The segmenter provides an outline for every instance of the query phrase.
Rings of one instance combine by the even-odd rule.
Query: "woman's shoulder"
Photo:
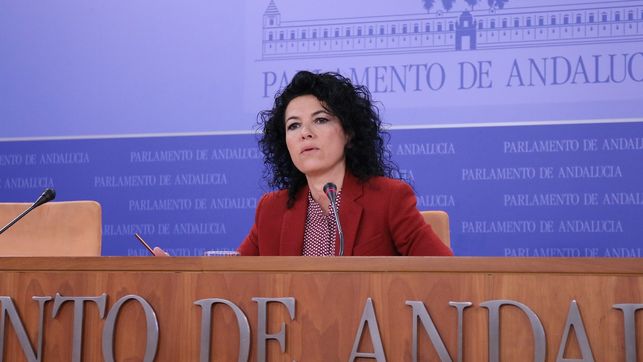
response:
[[[376,191],[381,193],[392,192],[397,192],[402,190],[406,191],[411,190],[412,193],[412,187],[408,183],[403,180],[399,179],[382,176],[376,176],[371,178],[365,182],[365,190]]]
[[[273,191],[267,192],[262,195],[260,200],[259,203],[266,203],[270,204],[274,203],[283,202],[287,201],[288,197],[288,191],[286,190],[277,190]]]
[[[390,187],[394,188],[405,187],[411,187],[406,181],[399,179],[383,176],[375,176],[366,181],[366,184],[371,186],[378,187]]]

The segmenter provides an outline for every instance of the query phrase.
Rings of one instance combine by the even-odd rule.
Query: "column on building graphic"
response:
[[[283,21],[275,2],[271,0],[263,16],[263,57],[267,59],[312,56],[358,55],[417,52],[442,52],[446,51],[581,44],[590,42],[639,41],[643,38],[643,0],[636,0],[618,3],[566,4],[542,7],[532,6],[527,8],[481,9],[459,12],[406,15],[392,15],[384,17],[367,17],[317,20],[313,21]]]

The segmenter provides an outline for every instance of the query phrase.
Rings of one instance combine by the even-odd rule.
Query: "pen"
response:
[[[134,235],[145,247],[152,255],[155,255],[152,248],[148,245],[138,233],[135,233]]]

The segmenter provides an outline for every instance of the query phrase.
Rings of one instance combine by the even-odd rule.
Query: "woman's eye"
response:
[[[292,123],[287,126],[287,130],[293,130],[297,128],[298,128],[299,124],[297,123]]]
[[[328,120],[329,119],[325,118],[319,117],[321,118],[317,118],[314,120],[318,123],[322,123],[321,124],[328,122]]]

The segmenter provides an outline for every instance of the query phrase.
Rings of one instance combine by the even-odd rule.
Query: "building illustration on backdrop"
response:
[[[529,6],[512,7],[510,1],[502,8],[480,7],[474,10],[439,12],[369,17],[342,18],[305,21],[283,19],[275,1],[271,0],[263,15],[262,40],[262,58],[266,60],[311,57],[352,56],[382,54],[439,52],[526,47],[536,47],[611,42],[643,41],[643,0],[606,1],[594,3],[562,1],[557,5],[539,6],[536,0]]]

